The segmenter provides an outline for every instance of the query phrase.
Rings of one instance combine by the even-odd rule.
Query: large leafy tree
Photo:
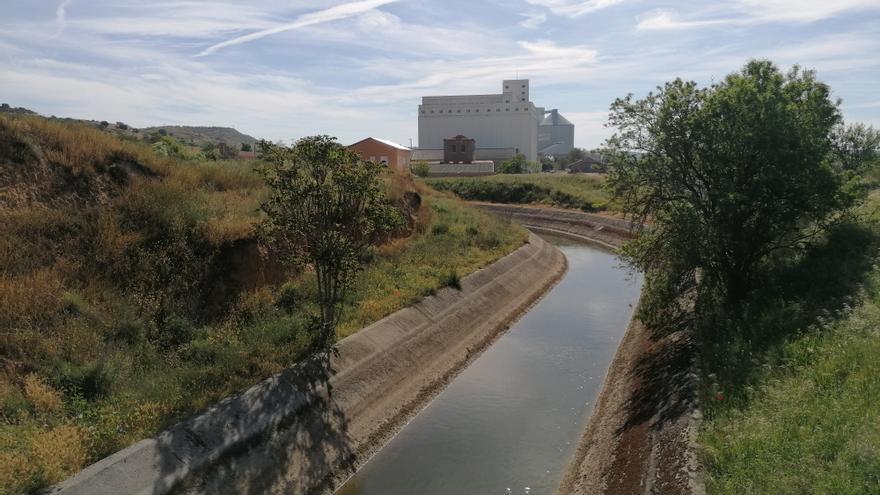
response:
[[[335,342],[335,329],[339,322],[345,297],[351,286],[355,274],[361,267],[370,246],[404,225],[402,217],[385,196],[380,181],[381,165],[363,160],[357,153],[345,148],[329,136],[314,136],[301,139],[290,148],[265,142],[260,143],[264,166],[262,171],[271,193],[262,208],[267,217],[260,227],[265,237],[290,265],[297,269],[309,265],[314,271],[317,283],[319,314],[314,318],[315,344],[321,350],[329,349]]]
[[[785,75],[769,61],[751,61],[741,70],[706,88],[677,78],[640,100],[629,95],[612,103],[609,124],[619,130],[607,142],[608,184],[642,234],[625,248],[625,257],[648,275],[645,310],[659,315],[691,288],[710,289],[729,304],[739,301],[754,288],[762,265],[778,251],[801,248],[835,222],[857,199],[844,174],[831,165],[832,130],[840,120],[837,102],[831,100],[829,87],[816,80],[814,73],[794,68]]]

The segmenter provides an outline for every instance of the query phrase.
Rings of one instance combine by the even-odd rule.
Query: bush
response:
[[[523,204],[547,202],[557,206],[580,209],[584,211],[595,211],[596,209],[590,202],[565,192],[531,182],[505,182],[481,179],[452,179],[448,180],[431,180],[430,185],[440,191],[451,191],[462,199],[500,203]]]
[[[461,281],[459,275],[455,269],[451,269],[443,275],[440,281],[441,287],[449,287],[453,288],[457,290],[461,290]]]
[[[53,367],[50,380],[69,395],[82,397],[87,400],[93,400],[105,396],[111,389],[114,379],[114,370],[101,361],[79,365],[64,360],[56,362]]]
[[[419,177],[427,177],[430,172],[430,165],[425,161],[421,160],[417,160],[411,164],[411,169],[413,174]]]
[[[449,225],[442,223],[436,223],[432,228],[432,234],[436,236],[444,235],[444,234],[448,233],[449,229]]]

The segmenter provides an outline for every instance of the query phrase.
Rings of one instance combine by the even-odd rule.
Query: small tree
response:
[[[423,160],[417,160],[411,164],[411,169],[413,174],[419,177],[427,177],[430,173],[430,166],[428,162]]]
[[[880,132],[872,127],[858,123],[845,126],[841,124],[834,129],[832,136],[833,140],[835,164],[841,169],[861,173],[880,158]]]
[[[248,143],[241,143],[241,151],[244,152],[251,152],[252,150],[252,146]]]
[[[520,174],[528,172],[528,162],[523,154],[517,153],[515,156],[501,163],[499,167],[499,172],[505,174]]]
[[[328,136],[314,136],[301,139],[291,148],[271,144],[264,141],[260,143],[261,157],[266,165],[260,169],[270,189],[269,199],[261,206],[267,216],[261,227],[262,235],[282,256],[289,266],[299,269],[306,265],[313,268],[317,282],[319,314],[313,319],[314,343],[322,351],[328,350],[335,343],[335,329],[340,319],[343,302],[355,274],[361,267],[369,246],[403,226],[402,216],[389,202],[382,190],[379,177],[381,165],[362,160],[357,153],[347,149]]]
[[[619,130],[607,143],[603,155],[608,158],[608,184],[626,212],[633,216],[639,227],[650,219],[651,229],[643,229],[638,240],[625,246],[627,259],[646,273],[647,287],[642,309],[661,311],[689,289],[715,289],[725,303],[739,302],[759,281],[760,270],[775,252],[800,248],[825,231],[858,198],[848,181],[829,164],[832,149],[831,131],[840,119],[837,106],[830,98],[830,88],[816,80],[813,72],[795,69],[784,75],[769,61],[751,61],[742,70],[707,88],[699,88],[695,82],[671,81],[640,101],[628,96],[612,103],[609,124]],[[704,275],[696,286],[697,270]]]

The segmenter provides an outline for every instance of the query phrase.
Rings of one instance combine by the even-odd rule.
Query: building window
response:
[[[506,111],[509,112],[510,110],[510,108],[506,108]]]
[[[434,112],[434,110],[431,110],[430,113],[433,114]]]
[[[509,89],[509,85],[505,85],[505,89]]]
[[[521,98],[521,101],[525,102],[526,100],[526,98]]]
[[[505,100],[505,103],[509,103],[510,101],[509,100]]]
[[[424,110],[421,111],[422,114],[426,114],[427,112]]]
[[[476,109],[475,112],[477,112],[477,113],[481,111],[478,109]]]
[[[515,111],[519,111],[519,108],[515,108],[514,112]]]
[[[467,109],[466,112],[469,113],[472,111],[469,109]]]
[[[524,88],[527,86],[524,84],[520,86],[523,88]]]
[[[457,113],[461,113],[461,110],[459,109],[458,108]]]

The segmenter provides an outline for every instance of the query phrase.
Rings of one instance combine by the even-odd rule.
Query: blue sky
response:
[[[749,58],[769,58],[784,68],[796,63],[816,70],[820,79],[830,84],[848,122],[860,121],[880,127],[880,0],[732,0],[724,2],[624,0],[447,0],[270,1],[194,0],[3,0],[0,9],[0,101],[30,108],[44,114],[123,122],[139,127],[162,124],[233,126],[257,137],[289,140],[311,134],[331,134],[348,144],[369,135],[417,145],[417,106],[422,95],[497,93],[503,78],[529,77],[535,104],[558,109],[576,125],[576,145],[592,149],[612,132],[603,127],[611,100],[629,93],[643,95],[659,84],[679,76],[706,84],[740,68]]]

